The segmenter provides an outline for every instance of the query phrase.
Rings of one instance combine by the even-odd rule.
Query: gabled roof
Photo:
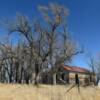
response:
[[[91,72],[87,69],[83,68],[74,66],[63,65],[61,66],[65,69],[64,70],[72,72],[82,73],[86,73],[89,74]]]

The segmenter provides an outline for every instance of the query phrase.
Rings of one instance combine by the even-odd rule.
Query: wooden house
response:
[[[58,84],[60,82],[59,79],[68,84],[73,83],[73,84],[76,83],[76,78],[78,77],[80,84],[90,84],[90,83],[95,81],[95,75],[91,73],[91,71],[85,68],[75,66],[61,65],[59,69],[60,73],[61,74],[57,74],[58,79],[57,77]]]

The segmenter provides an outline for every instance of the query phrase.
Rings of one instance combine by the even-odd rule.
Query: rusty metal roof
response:
[[[89,73],[91,72],[87,69],[75,66],[62,65],[62,66],[64,69],[64,70],[72,72],[85,73]]]

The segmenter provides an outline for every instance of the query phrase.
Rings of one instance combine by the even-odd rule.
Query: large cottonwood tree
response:
[[[15,48],[14,46],[11,50],[11,58],[13,63],[10,64],[8,65],[11,66],[13,65],[14,69],[14,73],[10,73],[12,76],[12,78],[10,82],[14,81],[19,83],[23,83],[23,82],[28,84],[33,82],[36,84],[38,84],[39,80],[43,77],[40,76],[45,72],[49,70],[53,74],[51,74],[53,78],[53,84],[56,84],[56,75],[58,72],[59,65],[63,63],[67,63],[71,61],[74,55],[76,55],[81,52],[77,47],[75,43],[70,37],[69,33],[67,29],[67,18],[69,13],[67,8],[64,7],[60,5],[51,3],[49,6],[39,6],[39,12],[43,19],[42,21],[36,20],[38,21],[33,22],[27,18],[28,17],[22,15],[18,15],[15,20],[9,23],[7,27],[10,36],[12,33],[19,34],[24,38],[21,39],[24,39],[24,43],[22,43],[22,45],[17,44],[19,45]],[[7,55],[10,53],[6,52],[4,53]],[[1,56],[3,56],[3,52],[2,51]],[[6,47],[5,50],[7,49]],[[14,52],[14,57],[13,55]],[[2,74],[2,69],[1,72]],[[13,56],[13,60],[12,58]]]

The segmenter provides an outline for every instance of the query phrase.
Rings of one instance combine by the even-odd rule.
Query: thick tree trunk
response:
[[[54,73],[53,76],[53,85],[56,85],[56,73]]]

